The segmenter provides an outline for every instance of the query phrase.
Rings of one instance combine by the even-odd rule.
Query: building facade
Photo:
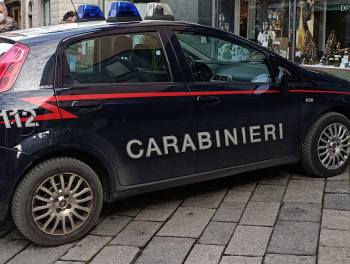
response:
[[[156,2],[163,2],[169,4],[177,20],[187,21],[216,27],[229,31],[258,43],[293,61],[307,65],[314,65],[345,69],[349,67],[350,43],[350,0],[156,0]],[[14,17],[22,28],[35,27],[59,23],[65,13],[74,10],[73,3],[76,9],[80,4],[90,4],[99,5],[106,15],[113,0],[4,0],[8,7],[10,15]],[[155,0],[130,0],[138,6],[140,13],[144,13],[148,2],[155,2]]]

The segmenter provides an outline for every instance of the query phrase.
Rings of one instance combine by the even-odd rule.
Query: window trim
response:
[[[122,85],[124,86],[151,85],[167,85],[176,84],[175,80],[168,55],[166,50],[165,45],[161,32],[162,28],[149,29],[141,27],[129,29],[109,30],[111,31],[100,33],[102,32],[87,34],[82,34],[73,36],[66,39],[61,42],[58,48],[58,53],[56,65],[56,69],[55,88],[59,87],[64,88],[70,88],[98,86],[105,87],[118,86]],[[163,50],[164,59],[167,68],[170,81],[166,82],[134,82],[122,83],[124,82],[116,83],[91,83],[73,84],[75,83],[67,84],[64,83],[64,74],[65,70],[69,71],[68,67],[68,62],[66,56],[66,51],[68,46],[76,42],[89,40],[98,38],[121,35],[135,34],[144,34],[146,33],[153,33],[157,36],[161,46]]]
[[[202,28],[188,29],[189,28],[183,29],[173,28],[171,30],[172,33],[176,42],[177,47],[181,50],[181,55],[184,59],[186,57],[179,41],[177,37],[177,33],[191,33],[208,37],[215,38],[219,40],[230,42],[245,48],[259,52],[264,55],[265,55],[266,59],[266,65],[270,75],[271,81],[268,85],[273,86],[276,82],[276,77],[275,72],[272,66],[270,61],[271,53],[268,51],[260,49],[259,48],[249,44],[235,36],[230,33],[224,34],[215,30],[215,34],[211,31],[207,32],[204,32],[200,29]],[[231,85],[242,84],[247,82],[225,82],[221,83],[207,82],[199,82],[195,81],[192,70],[186,59],[184,60],[191,72],[191,79],[190,83],[193,84],[203,85],[204,84],[224,84]],[[255,83],[258,84],[264,84],[262,83]],[[253,82],[249,84],[254,84]]]

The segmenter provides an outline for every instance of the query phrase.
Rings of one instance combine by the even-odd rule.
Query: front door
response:
[[[192,80],[189,85],[192,94],[196,99],[196,112],[199,149],[197,153],[197,171],[201,172],[224,168],[287,157],[296,156],[298,147],[299,125],[299,107],[297,98],[291,95],[282,95],[277,85],[274,85],[274,75],[271,67],[267,59],[267,54],[256,49],[251,45],[232,37],[223,38],[209,32],[204,34],[198,31],[174,31],[177,41],[177,46],[183,48],[183,61],[189,65],[189,72],[192,72]]]
[[[67,126],[71,131],[73,136],[77,137],[82,141],[87,141],[98,146],[115,162],[119,180],[122,185],[134,185],[187,175],[195,173],[195,153],[191,152],[180,154],[176,141],[186,133],[191,133],[195,127],[193,118],[194,104],[188,89],[177,72],[177,62],[173,60],[170,45],[163,44],[162,32],[152,31],[145,32],[143,28],[125,31],[108,32],[103,35],[73,39],[63,45],[63,58],[67,65],[63,69],[63,81],[62,86],[56,88],[57,99],[61,108],[73,114],[76,118],[66,119]],[[181,94],[182,96],[171,96],[175,94]]]

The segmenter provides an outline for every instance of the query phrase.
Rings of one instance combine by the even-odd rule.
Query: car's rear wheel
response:
[[[94,171],[86,164],[76,159],[61,157],[47,160],[39,164],[30,170],[19,184],[15,191],[12,203],[12,216],[17,227],[26,237],[40,245],[53,246],[69,243],[78,239],[85,235],[96,224],[102,207],[103,197],[102,187],[98,177]]]
[[[344,171],[349,164],[350,146],[350,122],[347,117],[338,113],[331,112],[323,115],[312,125],[303,142],[302,155],[302,163],[307,172],[316,177],[328,177],[335,176]]]

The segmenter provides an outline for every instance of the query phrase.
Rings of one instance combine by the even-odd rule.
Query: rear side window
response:
[[[67,47],[65,52],[67,64],[64,74],[64,83],[69,85],[73,84],[112,83],[132,83],[155,82],[170,82],[171,79],[164,51],[157,33],[138,33],[136,34],[114,35],[101,37],[79,41],[71,44]]]

